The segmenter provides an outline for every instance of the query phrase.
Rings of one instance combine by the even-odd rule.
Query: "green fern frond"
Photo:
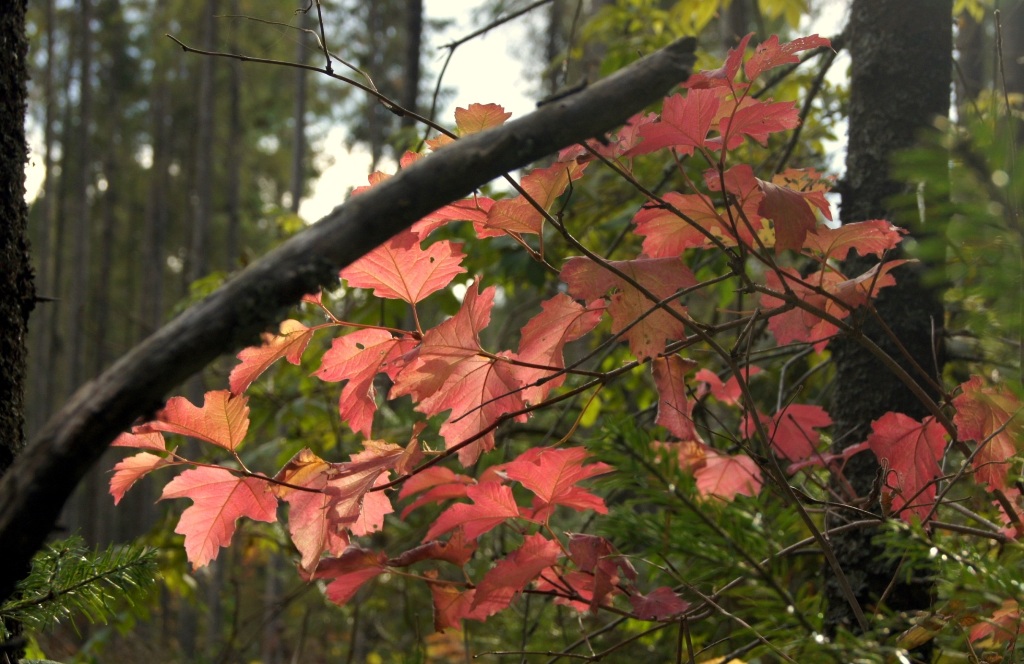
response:
[[[50,545],[35,556],[29,576],[20,583],[14,596],[0,607],[0,632],[5,631],[1,624],[16,621],[33,630],[45,629],[55,623],[80,613],[91,622],[106,622],[124,602],[133,605],[147,595],[155,580],[156,562],[154,551],[137,545],[111,546],[103,551],[89,551],[80,537],[76,536]],[[0,637],[5,639],[10,635],[3,633]]]

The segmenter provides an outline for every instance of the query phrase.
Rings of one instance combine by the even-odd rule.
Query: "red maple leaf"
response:
[[[446,561],[461,568],[471,559],[477,548],[477,540],[466,540],[463,530],[456,530],[448,541],[432,540],[407,551],[388,561],[389,566],[396,567],[405,567],[426,560],[439,560]]]
[[[799,62],[796,53],[819,47],[831,47],[829,39],[814,35],[802,37],[787,43],[780,45],[778,35],[772,35],[767,40],[756,47],[755,54],[746,62],[744,69],[747,79],[751,82],[764,72],[781,65]]]
[[[226,390],[206,392],[203,407],[196,407],[184,397],[176,396],[168,400],[163,410],[158,413],[156,419],[133,429],[134,433],[147,433],[157,431],[174,433],[199,439],[224,448],[233,452],[244,439],[249,423],[247,397],[243,395],[234,395]]]
[[[509,478],[519,482],[535,495],[534,510],[530,518],[537,521],[546,522],[557,505],[569,507],[578,511],[593,510],[602,514],[608,513],[603,499],[575,485],[583,480],[613,471],[613,467],[601,462],[583,466],[587,453],[583,447],[567,448],[531,448],[512,461],[500,467]]]
[[[487,572],[482,580],[477,586],[470,613],[466,616],[480,621],[508,607],[513,598],[519,593],[544,570],[554,565],[563,553],[558,542],[547,539],[538,533],[526,537],[522,545]]]
[[[418,236],[420,240],[425,239],[432,231],[453,221],[470,221],[476,226],[484,223],[495,201],[487,197],[475,195],[469,198],[453,202],[429,214],[416,222],[410,227],[410,231]]]
[[[823,319],[816,313],[798,307],[772,316],[767,323],[780,346],[793,342],[805,342],[814,344],[815,350],[821,352],[833,336],[838,332],[838,328],[832,323]],[[780,292],[785,290],[781,278],[786,277],[786,284],[794,295],[816,309],[832,314],[839,318],[845,317],[849,313],[837,305],[825,295],[817,292],[806,284],[793,268],[781,268],[781,276],[779,271],[770,271],[766,276],[766,285],[773,290]],[[783,306],[785,300],[763,293],[760,299],[761,306],[769,309]]]
[[[748,33],[735,48],[730,49],[725,62],[722,67],[712,70],[707,70],[695,73],[686,81],[685,88],[695,89],[727,86],[731,88],[741,89],[747,86],[734,80],[740,68],[745,51],[750,40],[754,33]]]
[[[155,469],[172,463],[169,459],[147,452],[143,452],[123,459],[115,465],[109,485],[109,490],[114,499],[115,506],[119,503],[127,491],[140,479]]]
[[[125,432],[120,434],[111,444],[112,447],[126,447],[151,450],[162,452],[166,451],[166,444],[162,434],[158,432],[155,431],[147,433]]]
[[[627,329],[625,336],[634,355],[642,360],[664,352],[666,339],[675,340],[684,335],[684,324],[673,315],[661,308],[652,309],[656,303],[632,285],[601,265],[586,257],[574,257],[565,262],[560,277],[568,284],[570,295],[591,302],[611,292],[608,310],[612,318],[612,330],[614,334]],[[608,261],[617,269],[628,276],[660,300],[668,298],[676,292],[697,284],[694,276],[677,258],[639,259],[628,261]],[[671,300],[667,307],[683,314],[686,308]]]
[[[385,554],[365,549],[351,544],[339,557],[323,560],[312,577],[316,579],[332,579],[325,589],[326,596],[332,602],[338,605],[345,605],[364,584],[387,571]]]
[[[451,584],[428,581],[432,596],[434,611],[434,628],[438,633],[450,628],[458,629],[463,619],[471,610],[476,590],[472,589],[463,591]]]
[[[499,200],[490,208],[486,221],[482,224],[475,225],[478,238],[501,236],[507,232],[521,234],[525,233],[540,234],[545,216],[521,195],[513,198]],[[572,161],[569,162],[557,162],[546,168],[535,169],[522,178],[521,186],[543,210],[550,212],[555,202],[564,192],[570,182],[579,179],[588,163]]]
[[[686,611],[689,607],[688,603],[681,599],[675,591],[668,587],[662,586],[645,595],[638,593],[631,595],[629,599],[635,615],[639,618],[646,620],[668,620]]]
[[[375,296],[388,299],[400,299],[413,304],[446,287],[456,275],[467,272],[460,262],[466,257],[461,251],[461,246],[446,240],[441,240],[430,245],[425,249],[421,248],[418,236],[411,231],[405,231],[384,243],[341,271],[340,275],[353,287],[372,288]]]
[[[354,536],[366,536],[382,530],[385,516],[394,512],[394,508],[388,495],[383,491],[368,490],[363,496],[357,519],[349,525],[349,529]],[[373,486],[378,487],[389,482],[389,476],[382,473],[376,479]]]
[[[465,108],[456,108],[454,115],[460,136],[465,136],[502,125],[512,116],[512,112],[506,112],[501,105],[493,103],[486,104],[472,103]]]
[[[408,394],[417,402],[416,409],[430,417],[451,409],[449,417],[439,430],[449,448],[487,429],[503,414],[520,409],[524,406],[519,392],[521,385],[509,363],[500,358],[509,356],[487,356],[481,350],[479,334],[489,322],[495,290],[493,286],[480,293],[478,283],[466,291],[462,306],[456,315],[425,333],[418,354],[398,375],[389,395],[393,398]],[[481,453],[493,448],[495,434],[491,431],[458,451],[460,460],[465,466],[475,462]]]
[[[404,518],[412,511],[422,505],[465,496],[467,486],[475,483],[473,479],[465,475],[457,474],[449,469],[442,466],[433,466],[417,473],[404,483],[399,494],[400,500],[423,491],[423,494],[403,510],[400,517]]]
[[[921,422],[900,413],[890,412],[872,422],[872,431],[867,441],[871,449],[888,470],[885,480],[884,492],[892,497],[892,509],[908,522],[913,514],[922,520],[926,518],[935,500],[936,494],[935,480],[942,474],[938,462],[942,457],[945,449],[944,428],[930,416]]]
[[[906,230],[895,226],[883,219],[846,224],[837,228],[819,227],[816,234],[808,234],[804,241],[803,247],[821,255],[821,260],[845,260],[851,250],[856,250],[862,256],[873,254],[880,257],[885,251],[893,249],[901,240]]]
[[[597,536],[582,534],[571,534],[569,541],[570,558],[577,567],[580,573],[586,575],[586,581],[581,583],[570,574],[563,577],[570,582],[571,589],[582,597],[589,598],[589,608],[593,611],[603,604],[608,596],[619,592],[618,586],[622,577],[632,581],[636,579],[637,573],[628,559],[619,554],[607,539]]]
[[[485,482],[467,487],[467,495],[473,504],[461,503],[453,505],[443,512],[431,526],[423,541],[435,539],[439,535],[460,526],[468,539],[474,539],[496,527],[507,519],[518,517],[520,512],[510,488],[497,482]]]
[[[657,114],[640,112],[629,118],[615,136],[606,135],[604,142],[589,138],[586,142],[586,146],[603,156],[613,160],[623,156],[632,156],[634,148],[638,146],[642,139],[641,134],[641,128],[658,120]],[[573,159],[582,162],[590,161],[595,157],[581,145],[577,145],[566,148],[559,152],[558,161],[569,161]]]
[[[762,145],[766,145],[768,136],[773,133],[781,132],[796,127],[799,123],[799,112],[794,102],[776,102],[756,100],[751,103],[748,98],[738,106],[732,115],[722,119],[719,124],[720,138],[708,142],[708,147],[719,150],[724,142],[726,150],[733,150],[742,145],[744,135],[748,136]]]
[[[1018,416],[1022,407],[1020,401],[1005,387],[986,387],[981,376],[973,376],[961,386],[961,394],[952,401],[957,410],[953,420],[961,440],[974,440],[982,447],[974,456],[973,463],[978,481],[984,482],[994,489],[1006,490],[1010,459],[1017,453],[1018,441],[1024,429],[1024,424]]]
[[[325,381],[347,381],[339,399],[339,411],[342,421],[347,422],[352,430],[370,438],[373,418],[377,408],[375,396],[374,379],[377,374],[386,371],[393,379],[400,368],[392,364],[415,348],[416,342],[409,337],[396,338],[384,330],[369,328],[356,331],[333,339],[331,348],[324,353],[320,368],[313,374]]]
[[[786,186],[796,178],[791,171],[774,176],[772,183],[757,179],[757,183],[764,195],[759,205],[758,212],[763,217],[772,220],[775,231],[775,248],[777,253],[787,249],[799,250],[804,245],[806,237],[817,233],[818,221],[811,207],[818,208],[827,220],[832,218],[830,206],[821,190],[804,191]]]
[[[792,404],[776,414],[769,422],[768,434],[772,447],[784,457],[793,462],[803,461],[817,455],[821,435],[814,429],[831,426],[832,420],[826,411],[821,406],[805,404]],[[748,430],[748,434],[754,433]]]
[[[696,367],[696,362],[680,357],[677,353],[666,357],[655,357],[652,361],[652,373],[658,393],[658,408],[655,423],[665,427],[672,435],[681,440],[699,440],[700,436],[697,432],[692,417],[693,403],[687,398],[685,376]]]
[[[299,365],[303,353],[312,337],[315,330],[308,328],[299,321],[290,319],[281,322],[278,335],[265,335],[263,345],[243,349],[237,356],[240,361],[232,370],[228,379],[232,394],[238,395],[245,391],[253,381],[279,359],[284,357],[293,365]]]
[[[630,156],[652,152],[667,147],[672,147],[681,154],[692,155],[695,148],[703,148],[709,132],[719,119],[718,113],[722,100],[722,95],[718,89],[692,89],[686,95],[678,94],[666,98],[659,121],[643,125],[639,131],[643,141],[630,152]]]
[[[714,372],[707,369],[701,369],[695,375],[695,380],[706,385],[699,394],[704,395],[709,388],[712,395],[720,402],[724,404],[735,405],[739,404],[742,397],[742,389],[735,375],[731,375],[724,383]],[[742,370],[748,383],[750,378],[762,372],[762,368],[755,366],[746,366]]]
[[[564,374],[538,384],[543,379],[554,374],[557,369],[564,368],[563,348],[565,344],[580,338],[590,331],[600,322],[605,310],[605,302],[599,299],[589,303],[584,307],[565,294],[560,293],[541,303],[542,312],[535,316],[522,328],[519,349],[515,359],[521,362],[539,366],[516,365],[513,370],[518,379],[525,387],[520,395],[524,402],[535,404],[542,402],[552,390],[562,385],[565,379]]]
[[[754,460],[745,454],[731,455],[722,455],[706,447],[704,459],[694,472],[698,492],[705,497],[712,497],[731,502],[738,495],[754,496],[758,494],[763,483],[760,469]]]
[[[235,530],[237,518],[245,517],[262,522],[276,522],[277,499],[269,489],[269,483],[264,479],[253,477],[240,477],[223,468],[199,467],[182,472],[163,488],[161,499],[190,498],[194,503],[183,512],[175,531],[185,536],[185,548],[188,559],[196,569],[204,566],[217,557],[218,548],[228,546]]]
[[[734,246],[736,242],[731,226],[716,209],[710,198],[703,194],[681,194],[671,191],[661,197],[670,207],[645,205],[634,215],[635,233],[643,237],[643,250],[645,255],[652,258],[680,257],[687,248],[708,248],[714,246],[708,234],[720,239],[725,246]]]

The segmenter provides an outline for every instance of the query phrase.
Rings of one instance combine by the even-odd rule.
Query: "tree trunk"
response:
[[[404,46],[404,71],[402,93],[400,102],[403,107],[416,113],[421,79],[421,72],[420,61],[422,50],[423,16],[423,0],[406,0],[405,6],[406,18],[405,26],[406,40]],[[401,127],[413,127],[416,121],[410,116],[406,115],[401,118]]]
[[[914,146],[918,134],[930,126],[935,117],[948,115],[950,93],[952,0],[854,0],[848,31],[852,65],[847,173],[842,186],[841,217],[844,223],[883,218],[910,229],[917,238],[942,231],[940,219],[928,218],[926,228],[918,219],[915,183],[897,182],[889,172],[893,153]],[[915,362],[911,363],[869,314],[860,311],[861,329],[917,380],[924,381],[914,363],[935,380],[941,375],[943,316],[940,292],[923,284],[923,273],[930,270],[929,283],[938,283],[933,266],[920,264],[896,269],[897,285],[882,291],[875,308]],[[866,440],[871,422],[889,410],[920,418],[928,412],[895,376],[854,340],[838,339],[831,345],[836,370],[834,399],[831,410],[838,449]],[[868,529],[850,531],[830,540],[861,605],[869,612],[888,591],[886,606],[898,610],[928,607],[931,584],[919,578],[891,587],[898,566],[871,542],[876,532]],[[872,454],[858,454],[846,468],[846,476],[858,497],[870,496],[879,468]],[[832,634],[839,628],[856,629],[850,608],[833,579],[829,578],[826,624]],[[846,264],[847,274],[859,274],[870,264],[855,258]],[[834,514],[836,521],[847,515]]]
[[[192,200],[193,210],[191,245],[189,256],[190,269],[187,274],[189,281],[193,281],[207,274],[209,270],[209,243],[212,209],[213,187],[213,133],[215,110],[215,93],[214,88],[215,58],[205,56],[200,63],[200,80],[197,98],[196,155]],[[202,21],[203,29],[203,49],[214,50],[216,40],[216,0],[207,0]]]

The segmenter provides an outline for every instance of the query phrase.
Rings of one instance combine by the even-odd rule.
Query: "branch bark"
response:
[[[569,145],[604,134],[687,78],[693,63],[694,40],[680,40],[584,90],[548,104],[521,119],[492,130],[464,138],[415,163],[392,178],[340,206],[324,219],[263,257],[202,302],[188,310],[132,350],[101,376],[83,386],[37,435],[0,481],[0,539],[4,544],[6,562],[0,568],[0,600],[10,596],[22,570],[46,538],[61,509],[86,470],[98,459],[111,440],[138,418],[151,416],[162,404],[167,393],[218,356],[256,342],[258,333],[276,324],[303,295],[337,280],[338,271],[435,209],[467,195],[484,183]]]

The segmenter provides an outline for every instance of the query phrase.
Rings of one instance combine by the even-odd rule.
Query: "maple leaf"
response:
[[[118,505],[125,493],[140,479],[152,471],[163,466],[170,465],[172,461],[164,457],[146,452],[142,452],[124,459],[115,465],[109,485],[109,490],[114,499],[114,504]]]
[[[838,330],[834,324],[809,311],[798,307],[769,317],[768,325],[780,345],[796,342],[812,343],[817,352],[821,352]],[[778,292],[786,291],[781,279],[786,278],[786,283],[795,296],[816,308],[842,318],[849,313],[839,307],[826,296],[815,291],[804,283],[797,272],[791,268],[781,268],[766,274],[766,285],[771,289]],[[770,309],[783,306],[786,301],[763,293],[760,299],[761,306]]]
[[[696,430],[692,417],[693,403],[687,398],[685,380],[685,376],[696,367],[696,362],[680,357],[677,353],[666,357],[655,357],[652,362],[652,373],[658,393],[658,408],[655,423],[666,428],[672,435],[682,440],[698,440],[700,437]]]
[[[862,222],[845,224],[837,228],[819,227],[816,234],[808,234],[804,241],[803,247],[819,254],[823,260],[845,260],[851,250],[856,250],[862,257],[871,254],[881,257],[884,252],[895,248],[907,231],[884,220],[873,220]]]
[[[638,146],[630,151],[630,156],[652,152],[667,147],[671,147],[681,154],[692,155],[695,148],[703,148],[709,132],[718,119],[718,113],[723,96],[716,89],[692,89],[686,95],[678,94],[665,98],[660,121],[643,125],[639,130],[642,141]]]
[[[554,565],[563,552],[557,541],[549,540],[538,533],[525,537],[523,544],[487,572],[481,582],[477,585],[471,610],[467,617],[482,620],[508,607],[514,597],[519,593],[544,570]]]
[[[176,396],[168,400],[164,408],[157,415],[156,419],[133,429],[135,433],[148,433],[156,431],[174,433],[199,439],[213,444],[234,452],[243,440],[247,431],[249,423],[247,397],[243,395],[235,395],[226,390],[205,392],[203,407],[196,407],[184,397]]]
[[[724,383],[714,372],[707,369],[700,369],[695,375],[694,379],[706,385],[705,391],[698,393],[702,395],[706,393],[706,389],[710,389],[712,395],[721,403],[731,405],[738,405],[742,397],[742,389],[735,375],[731,375]],[[745,380],[749,383],[750,378],[762,372],[762,368],[755,366],[748,366],[741,369],[745,376]]]
[[[760,186],[760,180],[754,177],[752,168],[746,164],[738,164],[721,173],[715,168],[705,170],[703,177],[710,191],[724,191],[732,195],[730,222],[722,224],[723,242],[732,245],[738,242],[748,247],[759,248],[757,240],[766,247],[775,245],[774,230],[759,211],[765,195]]]
[[[324,353],[320,368],[313,374],[325,381],[347,381],[339,399],[339,415],[353,430],[368,438],[371,434],[373,416],[377,409],[375,396],[374,379],[377,374],[386,370],[393,379],[399,369],[391,364],[415,348],[416,342],[409,337],[396,338],[386,331],[368,327],[333,339],[331,348]]]
[[[540,234],[545,217],[525,197],[521,196],[497,201],[490,209],[484,223],[475,226],[478,238],[501,236],[507,232],[521,234],[525,233]],[[522,178],[521,186],[542,209],[549,212],[556,201],[564,192],[570,182],[581,178],[587,163],[574,162],[557,162],[546,168],[535,169]]]
[[[240,477],[223,468],[199,467],[182,472],[165,486],[160,499],[189,498],[194,503],[183,512],[175,531],[185,536],[185,548],[188,559],[196,570],[217,557],[218,548],[228,546],[236,528],[236,521],[243,517],[271,523],[276,521],[277,500],[265,479],[254,477]]]
[[[645,205],[634,215],[635,233],[643,237],[643,250],[645,255],[652,258],[680,257],[687,248],[708,248],[714,246],[711,240],[704,231],[719,239],[727,246],[734,246],[737,242],[728,222],[719,214],[710,198],[703,194],[684,194],[669,192],[661,197],[670,207]],[[741,233],[741,237],[750,237],[749,233]]]
[[[642,360],[664,352],[666,340],[676,340],[684,334],[684,325],[675,316],[660,308],[650,311],[655,304],[638,289],[601,265],[586,257],[575,257],[567,260],[559,277],[568,284],[570,295],[591,302],[611,292],[608,310],[612,318],[612,332],[617,333],[629,327],[624,336],[635,356]],[[642,258],[628,261],[608,261],[611,265],[631,278],[659,299],[665,299],[682,289],[696,285],[694,275],[676,258],[646,259]],[[672,300],[667,306],[681,314],[685,313],[685,307]]]
[[[764,196],[759,205],[758,211],[761,216],[772,220],[775,232],[775,248],[777,253],[787,249],[799,250],[804,245],[806,237],[817,233],[818,221],[811,208],[817,208],[827,219],[832,220],[831,209],[822,191],[802,191],[785,186],[793,176],[788,172],[776,176],[771,183],[757,179],[757,183]]]
[[[638,593],[630,596],[629,600],[637,617],[646,620],[666,620],[685,612],[689,607],[688,603],[681,599],[675,591],[668,587],[662,586],[645,595]]]
[[[583,597],[590,596],[589,608],[594,612],[608,596],[619,592],[618,587],[621,577],[634,581],[638,575],[629,560],[618,553],[607,539],[597,536],[575,533],[570,535],[569,542],[570,558],[580,571],[588,576],[587,582],[582,584],[575,582],[571,583],[573,590]],[[572,575],[567,575],[568,580],[573,581]]]
[[[439,535],[460,526],[468,539],[474,539],[498,526],[507,519],[518,517],[520,513],[510,488],[497,482],[486,482],[467,487],[467,496],[473,504],[460,503],[453,505],[443,512],[431,526],[423,541],[435,539]]]
[[[938,462],[942,457],[945,449],[944,430],[931,416],[920,422],[900,413],[890,412],[872,422],[872,431],[867,440],[870,448],[888,469],[884,490],[886,494],[892,496],[892,510],[900,513],[904,521],[910,521],[913,514],[922,520],[926,518],[936,498],[936,486],[934,481],[942,473]]]
[[[799,112],[794,102],[774,102],[757,100],[753,103],[741,104],[732,115],[722,119],[719,124],[720,138],[708,141],[708,146],[713,149],[720,149],[723,144],[727,150],[733,150],[742,145],[744,136],[748,136],[762,145],[767,145],[767,139],[770,134],[788,130],[800,125]]]
[[[477,548],[477,540],[471,540],[467,541],[462,530],[456,530],[448,541],[432,540],[407,551],[388,561],[389,566],[396,567],[405,567],[426,560],[439,560],[446,561],[459,567],[463,566],[471,559]]]
[[[363,452],[351,456],[351,462],[339,463],[326,462],[308,449],[301,450],[275,475],[275,480],[291,486],[276,485],[274,490],[289,506],[289,533],[301,555],[300,568],[307,571],[317,568],[322,552],[337,554],[349,544],[346,528],[364,533],[375,524],[379,524],[385,512],[390,511],[390,501],[384,496],[371,498],[367,506],[366,494],[401,457],[403,449],[399,446],[377,441],[367,441]]]
[[[1006,643],[1015,640],[1024,627],[1021,618],[1020,609],[1017,601],[1013,599],[1004,599],[1000,607],[994,611],[991,617],[974,625],[969,633],[969,639],[972,643],[986,639],[991,639],[994,644]]]
[[[588,139],[585,145],[600,155],[610,159],[616,159],[622,156],[633,157],[633,150],[642,142],[641,127],[658,121],[658,114],[640,112],[629,118],[613,138],[609,133],[603,142],[596,139]],[[558,161],[569,161],[574,159],[581,162],[593,161],[594,156],[580,144],[563,149],[559,152]]]
[[[490,211],[495,202],[492,198],[476,195],[469,198],[453,202],[431,213],[414,223],[409,230],[423,240],[434,230],[453,221],[471,221],[475,226],[484,224]]]
[[[236,356],[241,362],[232,369],[229,378],[229,383],[232,394],[238,395],[245,391],[255,379],[267,370],[274,362],[283,357],[294,366],[300,364],[302,355],[313,335],[314,331],[298,321],[290,319],[281,322],[278,335],[264,335],[263,345],[244,349]]]
[[[372,288],[375,296],[387,299],[400,299],[414,305],[431,294],[445,288],[456,275],[467,272],[460,262],[466,257],[461,251],[461,245],[443,239],[430,245],[425,249],[421,248],[417,235],[410,231],[405,231],[369,252],[339,273],[352,287]]]
[[[742,63],[743,56],[747,46],[754,33],[750,33],[743,37],[737,46],[729,50],[726,60],[720,68],[693,73],[683,87],[691,89],[696,89],[727,86],[742,89],[745,85],[734,81]]]
[[[544,400],[551,391],[564,383],[565,375],[559,375],[540,384],[535,384],[565,366],[563,352],[565,344],[580,338],[590,331],[600,322],[605,310],[604,300],[594,300],[584,307],[562,292],[541,303],[542,312],[530,319],[522,329],[517,360],[537,366],[516,365],[513,370],[520,383],[526,386],[520,395],[524,402],[536,404]]]
[[[512,116],[512,112],[506,112],[502,106],[494,103],[485,104],[471,103],[467,108],[457,107],[454,114],[460,136],[465,136],[502,125]]]
[[[608,511],[603,499],[575,485],[586,479],[611,472],[613,468],[607,464],[599,462],[583,466],[587,453],[583,447],[567,448],[531,448],[510,463],[504,464],[500,467],[508,477],[519,482],[535,495],[534,510],[529,518],[545,523],[557,506],[562,505],[579,511],[592,510],[605,515]]]
[[[312,577],[316,579],[332,579],[325,590],[328,600],[338,605],[345,605],[364,584],[388,570],[385,565],[386,557],[383,553],[371,551],[355,545],[350,545],[339,557],[323,560]]]
[[[403,519],[415,509],[425,504],[433,503],[448,499],[465,497],[467,486],[475,483],[473,479],[465,475],[457,474],[449,469],[442,466],[434,466],[418,472],[403,484],[398,497],[402,499],[417,493],[424,492],[420,497],[402,511],[401,515]]]
[[[359,512],[358,518],[348,527],[352,534],[358,536],[365,536],[382,530],[385,516],[394,512],[393,506],[389,497],[382,491],[368,490],[363,497]],[[377,477],[373,486],[377,487],[389,483],[389,478],[386,474],[382,474]]]
[[[438,633],[450,628],[459,629],[462,620],[469,612],[474,601],[475,589],[461,591],[453,585],[435,582],[428,582],[431,590],[434,610],[434,628]]]
[[[763,483],[760,469],[754,460],[745,454],[731,455],[722,455],[707,447],[703,464],[693,472],[698,492],[705,497],[712,497],[727,501],[733,500],[738,495],[755,496],[759,493]]]
[[[815,429],[831,426],[832,420],[826,411],[821,406],[805,404],[792,404],[775,415],[770,422],[770,426],[767,432],[773,448],[788,460],[795,462],[801,461],[816,455],[820,440],[820,435]]]
[[[1017,417],[1022,407],[1017,397],[1004,387],[986,387],[981,376],[973,376],[961,385],[961,394],[952,400],[956,410],[954,420],[960,440],[975,440],[981,447],[974,456],[972,463],[976,470],[977,479],[995,489],[1006,490],[1010,459],[1017,453],[1018,440],[1024,429],[1021,419]]]
[[[745,75],[749,81],[753,81],[764,72],[784,64],[798,63],[799,59],[795,54],[807,50],[820,47],[831,47],[829,39],[815,35],[802,37],[787,43],[780,45],[778,35],[772,35],[767,40],[756,47],[755,54],[748,59],[744,66]]]
[[[112,447],[126,447],[153,450],[153,451],[166,452],[166,444],[162,433],[154,432],[145,433],[125,432],[120,434],[111,444]]]
[[[481,353],[479,334],[488,324],[495,291],[493,286],[481,292],[477,283],[467,290],[460,310],[456,315],[425,333],[418,354],[398,375],[390,393],[392,399],[409,393],[417,403],[416,409],[430,417],[451,409],[448,420],[441,426],[440,432],[449,448],[487,429],[503,414],[524,408],[519,391],[522,386],[508,362],[500,358],[509,356],[488,357]],[[484,452],[493,448],[495,434],[491,431],[459,450],[459,458],[463,465],[470,465]],[[526,416],[518,416],[517,420],[524,421]]]

